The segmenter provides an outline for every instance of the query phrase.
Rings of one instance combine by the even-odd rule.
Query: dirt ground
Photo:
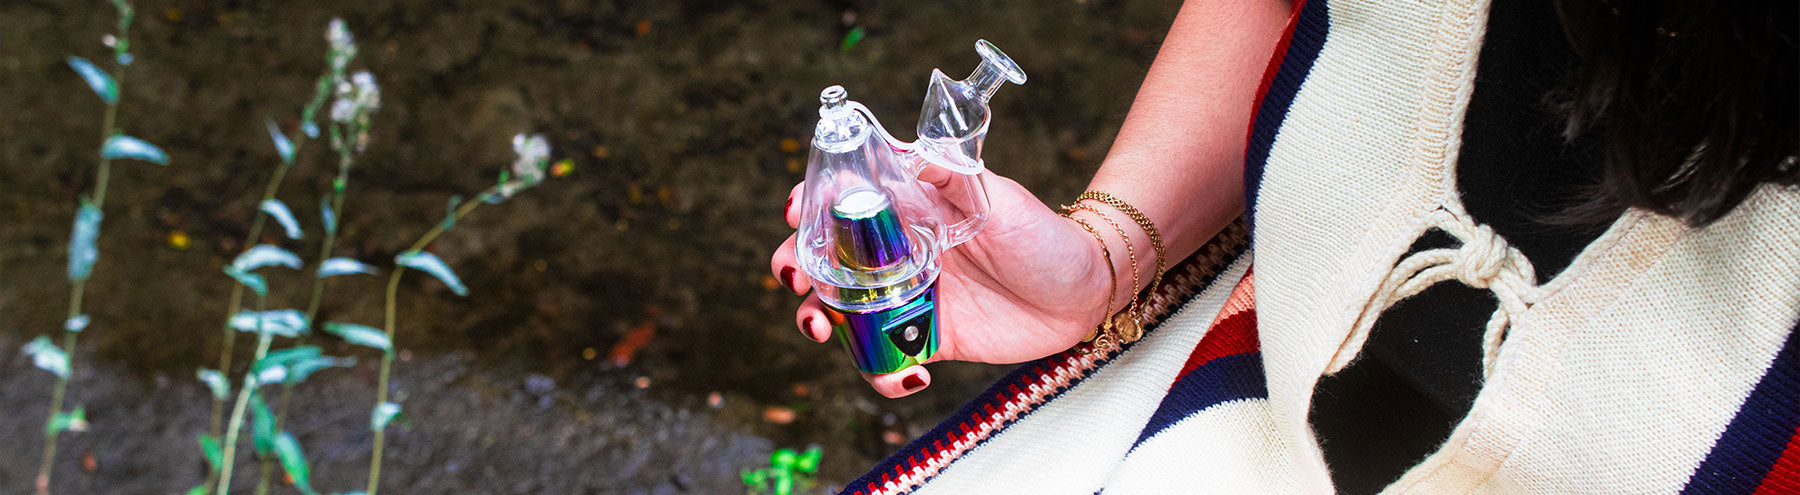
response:
[[[842,83],[898,136],[908,139],[932,67],[960,78],[977,64],[973,42],[984,37],[1008,52],[1030,75],[1028,84],[1001,89],[985,154],[991,168],[1054,200],[1077,195],[1103,156],[1179,3],[1174,1],[786,2],[619,2],[560,0],[408,0],[398,1],[138,0],[132,47],[137,59],[124,76],[120,127],[169,151],[171,166],[116,163],[87,306],[94,323],[82,334],[70,399],[88,410],[93,429],[63,436],[55,493],[176,493],[202,481],[205,466],[193,436],[206,430],[211,401],[193,373],[215,362],[230,281],[219,269],[238,252],[276,158],[262,125],[269,118],[291,129],[324,63],[323,26],[333,16],[345,18],[363,51],[351,66],[371,70],[385,89],[368,150],[351,175],[338,254],[382,266],[442,215],[446,198],[478,192],[511,160],[510,136],[541,131],[574,171],[498,206],[484,206],[429,248],[456,269],[472,293],[459,298],[428,277],[409,276],[401,287],[395,386],[407,413],[390,431],[382,487],[389,493],[731,493],[743,490],[737,470],[764,465],[770,449],[818,444],[825,449],[821,491],[852,478],[1006,371],[1006,366],[934,364],[934,386],[913,398],[885,400],[862,384],[839,346],[811,344],[792,328],[794,297],[768,278],[768,256],[790,231],[779,218],[785,195],[802,174],[820,88]],[[90,188],[102,104],[64,63],[67,54],[99,59],[115,14],[105,0],[16,0],[0,3],[0,493],[28,493],[38,464],[51,379],[17,351],[29,338],[58,330],[66,306],[65,249],[78,196]],[[292,428],[314,463],[315,485],[328,493],[362,488],[368,459],[376,354],[328,340],[326,352],[358,357],[357,367],[322,372],[300,387]],[[306,239],[264,238],[310,258],[318,249],[318,205],[336,168],[322,142],[312,142],[278,194],[297,211]],[[382,285],[376,277],[333,278],[320,319],[380,324]],[[311,282],[290,272],[270,276],[272,305],[304,306]],[[655,334],[623,367],[607,359],[631,331]],[[237,478],[247,490],[256,470],[245,455]],[[185,249],[170,244],[176,233],[192,240]],[[845,50],[853,29],[866,35]]]

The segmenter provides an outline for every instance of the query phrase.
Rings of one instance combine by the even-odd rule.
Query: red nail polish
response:
[[[809,315],[802,320],[801,324],[801,328],[804,334],[810,339],[814,339],[812,330],[811,323],[815,317]]]
[[[909,392],[913,392],[923,388],[927,385],[917,374],[906,376],[902,381],[902,387]]]
[[[795,268],[790,266],[791,267],[783,267],[780,273],[781,283],[791,291],[796,291],[794,280]]]
[[[786,201],[786,203],[784,206],[784,215],[791,209],[793,198],[791,195]]]

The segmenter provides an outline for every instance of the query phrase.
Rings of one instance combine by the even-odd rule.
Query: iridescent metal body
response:
[[[934,283],[920,295],[894,308],[865,312],[852,312],[829,307],[826,313],[836,335],[840,338],[858,369],[865,372],[878,374],[894,372],[923,362],[935,353],[938,347],[936,312],[936,288]]]
[[[892,307],[859,310],[844,309],[827,304],[827,317],[860,370],[871,373],[889,373],[924,361],[937,349],[934,286],[908,300],[900,300]],[[867,273],[876,273],[905,268],[905,258],[911,254],[911,244],[888,196],[872,189],[856,188],[845,192],[831,210],[838,261],[842,266]],[[842,289],[838,295],[850,302],[868,303],[884,300],[895,286],[873,289]]]

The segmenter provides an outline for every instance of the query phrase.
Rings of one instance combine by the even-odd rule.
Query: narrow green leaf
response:
[[[326,322],[323,327],[326,332],[336,335],[353,344],[379,349],[391,353],[392,349],[390,338],[383,331],[368,326],[350,323]]]
[[[288,369],[285,365],[278,364],[261,367],[248,379],[254,381],[249,384],[255,386],[285,382],[288,378]]]
[[[297,384],[303,381],[313,373],[320,370],[335,367],[349,367],[355,365],[355,359],[347,357],[341,358],[326,356],[320,356],[287,363],[285,370],[286,376],[279,380],[287,384]]]
[[[65,331],[72,332],[79,332],[85,329],[90,324],[90,316],[83,314],[70,318],[65,321]]]
[[[275,449],[276,431],[274,427],[274,416],[259,392],[252,391],[250,395],[250,407],[253,418],[253,441],[256,453],[261,456],[267,456]]]
[[[291,239],[302,239],[302,232],[295,218],[287,206],[277,199],[272,198],[260,203],[260,209],[276,220],[282,227],[287,237]]]
[[[198,442],[203,453],[211,468],[212,472],[217,472],[221,470],[223,465],[223,456],[220,441],[215,437],[204,434],[198,434]]]
[[[350,258],[339,257],[327,259],[319,265],[317,277],[322,278],[340,275],[355,274],[376,274],[376,269],[372,266]]]
[[[288,337],[294,337],[306,331],[308,326],[306,320],[299,311],[291,309],[264,311],[243,311],[232,317],[229,325],[236,330],[254,333],[266,333]]]
[[[401,405],[391,402],[383,402],[375,407],[372,412],[371,421],[371,425],[372,431],[383,431],[395,417],[399,415],[401,411]]]
[[[69,375],[69,359],[62,349],[53,344],[48,337],[40,335],[28,343],[22,351],[31,356],[35,366],[50,372],[61,378],[67,379]]]
[[[264,267],[278,265],[298,270],[302,265],[301,259],[289,251],[276,246],[265,244],[258,244],[243,252],[233,260],[231,266],[239,271],[250,272]]]
[[[778,470],[787,470],[791,469],[797,457],[797,453],[793,449],[785,448],[780,448],[772,452],[770,458],[771,467]]]
[[[428,252],[420,251],[409,251],[396,256],[396,263],[402,266],[419,270],[429,274],[437,278],[445,284],[456,294],[460,296],[466,296],[469,292],[452,270],[438,257]]]
[[[321,198],[321,214],[324,231],[329,235],[334,235],[337,230],[337,217],[330,204],[330,195]]]
[[[810,447],[801,453],[795,462],[795,467],[797,471],[807,474],[817,474],[822,458],[822,451],[820,447],[815,445]]]
[[[857,26],[848,31],[841,42],[840,47],[841,52],[846,54],[856,46],[866,35],[866,29],[861,26]]]
[[[303,451],[297,440],[290,432],[282,431],[276,437],[274,447],[278,458],[284,469],[292,479],[294,486],[304,494],[312,495],[316,493],[310,486],[310,468],[306,461]]]
[[[67,62],[102,100],[109,105],[118,103],[118,88],[113,78],[103,70],[97,67],[84,57],[68,56]]]
[[[463,200],[462,196],[458,195],[453,195],[448,201],[446,207],[445,215],[441,223],[442,230],[449,230],[455,225],[456,219],[456,209]]]
[[[114,135],[106,141],[101,150],[102,157],[108,159],[135,159],[166,166],[169,161],[167,154],[159,148],[138,138],[122,135]]]
[[[230,388],[229,381],[222,373],[216,370],[202,368],[197,371],[197,376],[199,380],[206,384],[215,399],[223,400],[228,396]]]
[[[295,155],[295,149],[293,144],[272,120],[266,120],[265,123],[267,130],[283,163],[290,165],[294,163]]]
[[[75,410],[65,413],[58,413],[52,416],[46,427],[47,433],[52,434],[63,431],[86,431],[89,424],[85,418],[85,412],[84,408],[76,408]]]
[[[306,345],[271,351],[265,355],[263,359],[258,361],[258,363],[266,362],[279,364],[317,357],[322,355],[322,350],[318,346]]]
[[[268,288],[265,278],[257,274],[244,271],[233,265],[228,265],[223,268],[224,273],[252,290],[259,296],[266,296]]]
[[[290,366],[296,363],[321,357],[322,353],[320,347],[307,345],[269,352],[264,358],[252,363],[250,373],[258,378],[263,384],[286,381]]]
[[[88,279],[98,255],[96,242],[103,216],[101,210],[88,199],[84,197],[76,216],[68,249],[68,276],[71,281],[84,281]]]
[[[205,495],[208,493],[207,486],[203,484],[191,488],[185,492],[185,495]]]

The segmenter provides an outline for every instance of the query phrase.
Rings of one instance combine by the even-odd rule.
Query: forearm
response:
[[[1287,21],[1290,5],[1282,0],[1203,0],[1183,4],[1102,166],[1088,188],[1109,193],[1140,209],[1160,230],[1170,265],[1186,257],[1244,211],[1243,166],[1246,133],[1263,72]],[[1096,204],[1126,228],[1137,263],[1139,287],[1129,287],[1131,265],[1123,243],[1114,235],[1105,236],[1112,252],[1120,286],[1113,299],[1121,304],[1150,280],[1157,259],[1147,235],[1115,210]],[[1097,222],[1089,213],[1077,213],[1078,217]]]

